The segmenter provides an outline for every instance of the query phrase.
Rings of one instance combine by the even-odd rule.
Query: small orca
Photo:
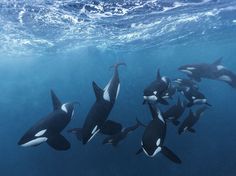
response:
[[[157,153],[161,152],[163,154],[169,159],[174,162],[180,164],[181,162],[181,160],[169,149],[165,146],[163,145],[166,135],[166,128],[167,128],[165,120],[162,115],[159,109],[156,110],[156,109],[153,104],[148,103],[148,105],[152,115],[152,119],[145,129],[144,133],[143,134],[141,144],[141,148],[135,153],[138,154],[139,154],[143,152],[148,156],[150,157],[154,157]]]
[[[118,133],[107,137],[103,140],[103,144],[111,144],[115,147],[123,140],[127,137],[128,134],[134,131],[139,127],[142,126],[146,126],[144,125],[137,119],[136,118],[137,123],[135,125],[125,128],[121,131]]]
[[[198,82],[200,82],[202,78],[213,79],[213,80],[218,79],[219,75],[219,73],[223,68],[224,70],[224,66],[221,65],[222,58],[220,58],[211,64],[206,63],[196,64],[190,64],[179,67],[178,70],[180,70],[182,72],[187,73],[187,76],[192,79]]]
[[[184,96],[186,97],[189,102],[187,105],[187,107],[190,107],[196,104],[205,104],[209,106],[213,106],[207,102],[207,99],[203,93],[202,93],[198,90],[194,88],[187,88],[185,89],[182,91],[181,91]]]
[[[60,134],[63,129],[67,126],[73,116],[74,112],[74,104],[76,104],[76,102],[62,104],[61,102],[53,91],[52,89],[51,91],[51,95],[53,107],[53,112],[52,112],[44,118],[39,121],[28,130],[19,141],[18,144],[19,145],[23,147],[37,146],[44,142],[45,142],[50,146],[56,150],[67,150],[70,148],[70,144],[65,138],[65,137]]]
[[[158,102],[165,105],[166,105],[170,104],[163,98],[164,94],[168,89],[170,84],[170,80],[166,77],[165,76],[161,77],[159,68],[157,72],[157,77],[155,81],[151,82],[144,90],[144,94],[143,97],[144,99],[143,104],[147,103],[148,102]]]
[[[77,139],[81,141],[84,144],[88,143],[98,132],[100,132],[104,134],[111,135],[115,134],[121,131],[122,127],[121,124],[115,122],[107,119],[109,115],[118,96],[120,88],[120,83],[118,71],[118,67],[121,65],[127,65],[124,63],[118,63],[113,66],[114,68],[114,73],[111,79],[108,83],[106,87],[102,90],[94,81],[93,84],[93,88],[96,96],[96,100],[94,104],[92,106],[86,118],[82,128],[75,128],[68,131],[76,135]]]
[[[179,79],[175,79],[173,82],[177,83],[177,90],[180,91],[186,88],[193,88],[198,89],[198,85],[193,80],[189,79],[177,78]]]
[[[181,102],[179,96],[178,99],[177,104],[170,107],[167,111],[163,113],[163,117],[167,120],[173,121],[172,122],[176,127],[180,122],[177,120],[181,117],[185,110],[186,104],[186,102]]]
[[[199,108],[194,114],[191,109],[190,109],[189,113],[187,117],[180,126],[178,130],[178,133],[181,134],[183,132],[188,131],[192,133],[195,133],[195,130],[192,128],[197,122],[207,108],[207,106],[202,106],[204,107]]]

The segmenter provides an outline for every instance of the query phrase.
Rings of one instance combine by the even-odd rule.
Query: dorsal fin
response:
[[[160,70],[159,68],[157,71],[157,80],[160,80],[161,79]]]
[[[60,109],[62,104],[58,97],[56,95],[53,90],[51,90],[51,94],[53,109],[55,110]]]
[[[221,57],[212,63],[214,64],[212,65],[220,65],[222,61],[223,58]]]
[[[104,93],[103,89],[102,89],[93,81],[92,85],[93,85],[94,92],[97,100],[101,99],[103,96],[103,91]]]

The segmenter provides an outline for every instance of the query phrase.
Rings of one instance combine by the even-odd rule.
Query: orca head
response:
[[[144,89],[144,91],[143,96],[144,100],[151,101],[157,101],[158,97],[157,99],[157,93],[159,93],[155,90],[150,88],[148,88]]]
[[[22,138],[19,140],[18,145],[22,146],[23,147],[30,147],[39,145],[44,142],[47,141],[48,138],[45,135],[47,131],[47,129],[44,129],[40,130],[30,130],[24,134]]]
[[[71,119],[73,117],[74,113],[74,105],[78,103],[64,103],[63,105],[62,103],[61,110],[64,111]]]
[[[82,142],[83,144],[87,144],[100,130],[101,129],[97,126],[99,125],[90,125],[90,126],[89,128],[85,128],[83,131]]]
[[[155,155],[161,151],[161,138],[156,138],[158,139],[152,138],[154,139],[150,139],[146,141],[142,141],[141,144],[143,150],[146,155],[150,157],[154,157]]]

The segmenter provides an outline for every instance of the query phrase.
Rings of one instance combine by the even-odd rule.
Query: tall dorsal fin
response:
[[[161,79],[160,70],[159,68],[157,71],[157,80],[160,80]]]
[[[212,65],[220,65],[222,61],[223,58],[221,57],[212,63],[214,64]]]
[[[103,99],[103,91],[104,93],[103,89],[102,89],[93,81],[92,85],[93,85],[94,92],[97,100],[101,99],[102,97]]]
[[[51,94],[53,109],[55,110],[60,109],[62,104],[58,97],[56,95],[53,90],[51,90]]]

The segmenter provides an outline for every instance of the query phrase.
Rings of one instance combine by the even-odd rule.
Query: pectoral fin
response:
[[[49,137],[47,141],[48,145],[49,145],[56,150],[68,150],[70,148],[70,144],[65,137],[59,134],[54,134],[56,135],[52,135],[50,138]]]
[[[138,155],[142,153],[143,151],[143,149],[141,147],[136,153],[136,155]]]
[[[164,155],[169,159],[174,162],[178,164],[181,164],[181,160],[179,159],[177,155],[174,154],[171,150],[164,146],[163,145],[161,151],[163,155]]]
[[[107,120],[102,126],[100,131],[102,134],[109,135],[113,135],[119,133],[122,129],[122,125],[119,123],[109,120]]]

